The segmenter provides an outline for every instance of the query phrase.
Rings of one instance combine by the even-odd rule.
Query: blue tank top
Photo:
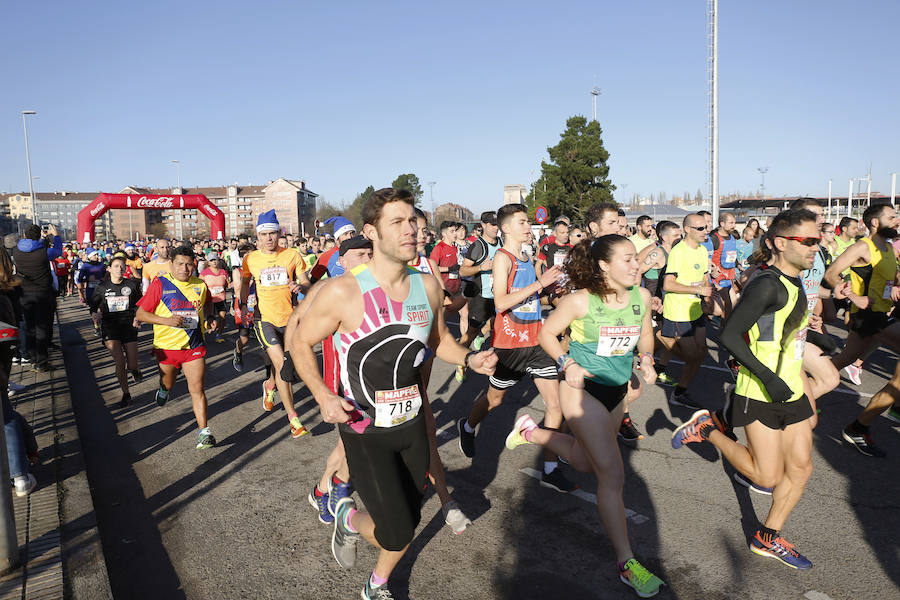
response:
[[[424,274],[409,267],[409,293],[403,301],[393,301],[377,282],[365,263],[349,271],[360,287],[364,302],[363,322],[356,331],[340,333],[335,345],[338,353],[343,393],[365,417],[349,426],[354,432],[361,433],[370,428],[382,429],[408,425],[419,418],[425,391],[422,385],[419,369],[425,358],[426,346],[434,317],[422,278]]]
[[[538,345],[538,335],[541,325],[541,313],[539,295],[535,293],[527,298],[519,304],[499,314],[495,322],[492,346],[496,348],[525,348]],[[512,292],[523,289],[534,283],[537,279],[533,264],[528,259],[520,260],[513,254],[504,249],[500,249],[510,260],[512,265],[507,284],[507,291]]]
[[[818,291],[824,276],[826,268],[825,262],[822,256],[821,248],[818,248],[815,257],[814,265],[811,269],[801,272],[800,276],[806,296],[807,302],[807,307],[810,312],[814,309],[818,299]]]

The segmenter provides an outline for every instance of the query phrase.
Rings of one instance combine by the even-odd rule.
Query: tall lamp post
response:
[[[430,199],[432,218],[432,227],[436,226],[435,217],[435,208],[433,192],[434,185],[438,182],[435,181],[429,181],[425,183],[429,186]]]
[[[35,202],[35,198],[33,185],[33,181],[31,173],[30,156],[27,131],[27,124],[26,117],[29,115],[36,115],[36,111],[30,110],[22,110],[23,126],[25,138],[26,161],[28,174],[30,197],[30,207],[32,214],[32,221],[36,223]]]
[[[178,189],[181,190],[180,171],[180,161],[178,160],[171,160],[171,162],[175,164],[176,168]]]

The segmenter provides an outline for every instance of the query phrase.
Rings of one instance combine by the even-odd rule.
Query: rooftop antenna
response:
[[[436,185],[437,181],[429,181],[425,183],[429,186],[431,208],[432,218],[432,226],[436,225],[435,224],[435,206],[434,202],[433,189],[434,185]]]
[[[590,92],[592,96],[593,116],[593,121],[597,121],[597,98],[601,93],[601,89],[595,85]]]
[[[760,197],[765,199],[765,174],[769,171],[769,167],[768,166],[764,167],[760,167],[756,169],[761,175],[762,178],[760,188]]]

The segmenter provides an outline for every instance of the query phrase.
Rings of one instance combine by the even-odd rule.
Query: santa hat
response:
[[[276,231],[280,231],[280,226],[278,222],[275,210],[274,209],[261,213],[258,218],[256,229],[257,232]]]
[[[332,225],[334,226],[334,237],[337,238],[348,232],[355,232],[356,229],[352,222],[342,216],[336,216],[325,220],[325,224]]]

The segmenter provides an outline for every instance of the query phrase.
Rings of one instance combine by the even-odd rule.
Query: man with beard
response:
[[[890,240],[897,237],[898,216],[895,209],[889,204],[869,206],[863,214],[862,222],[869,229],[869,235],[852,245],[839,256],[826,271],[825,280],[835,288],[835,295],[840,298],[843,294],[841,273],[849,267],[851,274],[851,288],[845,295],[852,303],[847,341],[843,351],[831,360],[839,371],[866,354],[868,349],[882,343],[900,351],[900,322],[887,315],[900,298],[900,288],[898,284],[897,261]],[[892,406],[893,398],[900,396],[900,370],[895,370],[893,378],[869,403],[856,420],[843,430],[843,438],[866,456],[884,457],[885,453],[873,444],[868,429],[877,416]]]

